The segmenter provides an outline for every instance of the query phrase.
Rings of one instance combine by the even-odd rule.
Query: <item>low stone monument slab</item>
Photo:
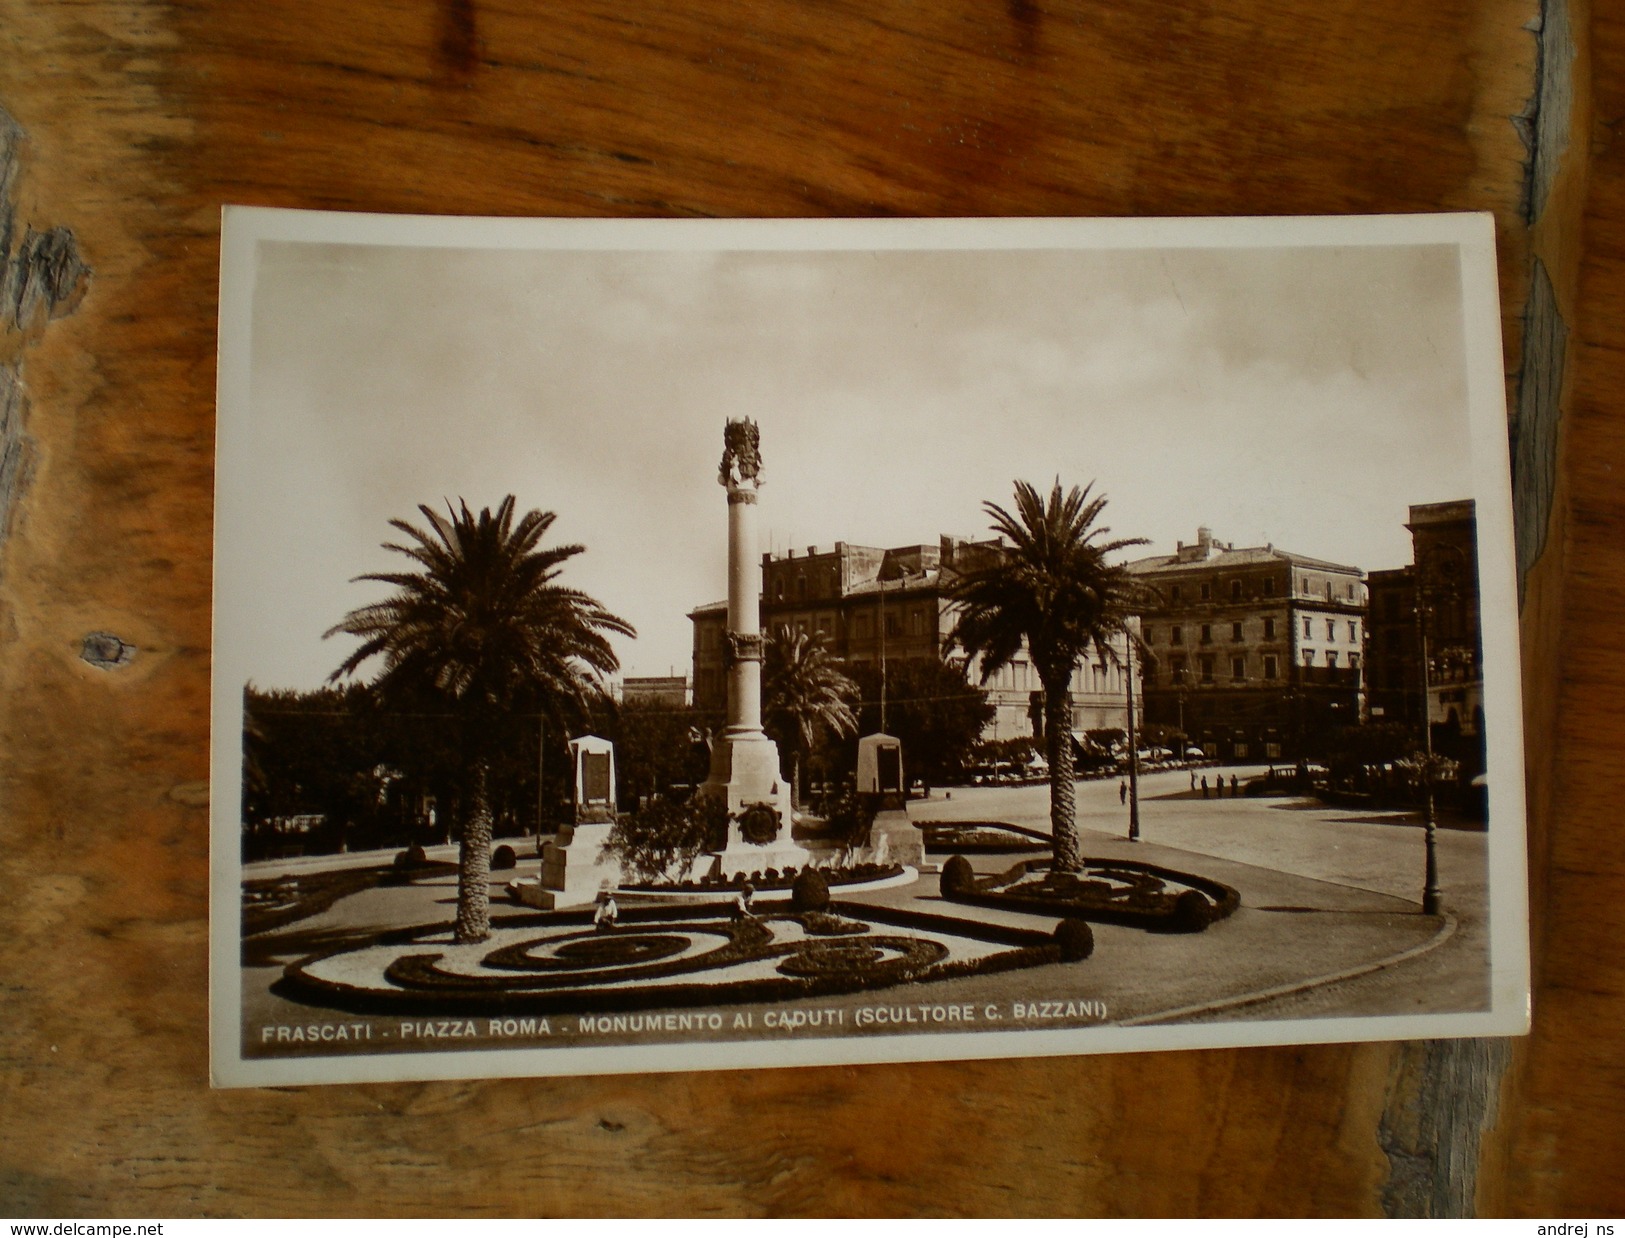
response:
[[[543,848],[539,878],[512,882],[508,888],[510,895],[528,905],[547,910],[592,904],[601,890],[617,888],[622,877],[619,863],[605,850],[616,820],[614,745],[601,737],[588,735],[569,741],[574,776],[574,820]]]

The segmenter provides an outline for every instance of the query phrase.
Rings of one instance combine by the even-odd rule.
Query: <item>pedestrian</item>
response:
[[[1230,780],[1232,799],[1238,796],[1238,779],[1236,775],[1232,773]]]
[[[618,918],[618,908],[610,891],[600,891],[594,919],[595,932],[608,933],[614,931]]]
[[[1204,774],[1201,778],[1201,789],[1203,800],[1209,798],[1209,782],[1208,777]]]
[[[1119,790],[1120,796],[1120,804],[1126,804],[1128,790],[1127,781],[1120,781],[1120,786]]]
[[[735,920],[745,920],[754,919],[751,903],[754,893],[754,887],[747,882],[742,888],[736,898],[733,915]]]
[[[1193,794],[1197,789],[1197,774],[1194,769],[1191,770],[1189,775],[1190,783],[1190,790]]]

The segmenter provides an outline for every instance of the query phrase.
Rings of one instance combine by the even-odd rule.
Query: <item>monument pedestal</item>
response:
[[[925,844],[922,830],[910,822],[905,809],[890,809],[878,812],[873,819],[869,839],[869,860],[878,863],[899,863],[923,871],[926,864]]]
[[[556,839],[544,846],[539,878],[517,880],[506,887],[510,896],[525,904],[545,910],[593,904],[601,890],[612,890],[620,884],[620,864],[604,850],[616,822],[613,743],[591,734],[570,741],[575,787],[574,824],[562,826]]]
[[[790,789],[779,773],[779,756],[776,744],[760,731],[730,734],[725,732],[714,749],[711,775],[697,793],[726,802],[730,816],[726,846],[716,854],[716,871],[727,877],[809,865],[811,854],[791,839],[792,812]]]
[[[510,886],[510,892],[527,905],[547,910],[589,905],[595,902],[600,891],[617,887],[621,876],[619,863],[600,859],[613,827],[612,823],[582,823],[562,827],[556,840],[544,845],[539,879],[517,881]]]

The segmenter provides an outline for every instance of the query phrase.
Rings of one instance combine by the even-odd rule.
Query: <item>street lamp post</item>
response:
[[[1133,678],[1133,660],[1134,638],[1125,623],[1124,632],[1126,640],[1125,681],[1127,704],[1127,728],[1129,759],[1129,840],[1137,842],[1140,837],[1140,827],[1137,780],[1138,761],[1134,709]]]
[[[1419,563],[1417,571],[1415,617],[1420,658],[1419,675],[1421,690],[1421,721],[1423,736],[1424,829],[1425,833],[1425,867],[1422,909],[1424,915],[1439,915],[1442,908],[1442,895],[1439,885],[1436,849],[1437,828],[1434,789],[1434,757],[1432,744],[1427,635],[1425,621],[1428,606],[1424,598],[1422,571]]]

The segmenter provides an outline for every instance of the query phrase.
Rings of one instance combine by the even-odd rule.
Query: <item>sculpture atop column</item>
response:
[[[811,857],[791,839],[791,791],[781,775],[778,748],[761,728],[761,679],[763,643],[760,627],[761,566],[757,548],[755,508],[762,474],[759,426],[748,419],[726,422],[718,481],[728,492],[729,578],[725,658],[727,678],[727,723],[713,747],[710,774],[697,793],[725,801],[730,815],[727,845],[717,858],[723,875],[805,866]]]

